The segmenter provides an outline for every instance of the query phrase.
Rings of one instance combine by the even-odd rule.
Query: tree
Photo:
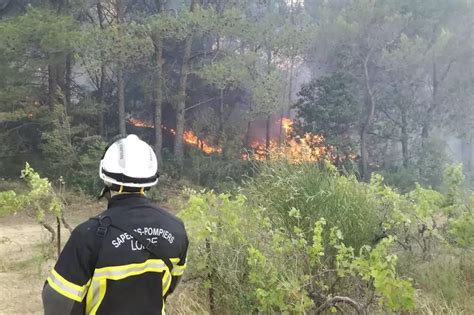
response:
[[[399,39],[405,24],[406,16],[400,13],[395,2],[381,2],[364,0],[355,2],[327,3],[322,3],[319,8],[322,12],[320,17],[321,21],[317,37],[320,45],[326,46],[323,55],[356,78],[358,82],[359,88],[362,92],[359,97],[360,102],[363,106],[360,128],[360,135],[361,177],[366,180],[369,178],[369,133],[372,127],[377,107],[377,70],[380,66],[380,59],[384,50],[394,44]]]
[[[357,102],[357,97],[353,90],[354,86],[353,79],[342,73],[335,73],[330,75],[321,77],[313,80],[307,84],[303,85],[298,94],[299,98],[295,104],[295,108],[297,112],[297,130],[301,133],[309,132],[323,135],[329,145],[333,145],[342,152],[351,153],[353,142],[352,135],[359,124],[360,106]]]

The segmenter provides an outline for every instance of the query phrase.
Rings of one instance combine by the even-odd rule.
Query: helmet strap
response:
[[[104,185],[98,198],[99,200],[105,197],[108,200],[112,199],[111,198],[111,191],[109,186],[105,185]]]

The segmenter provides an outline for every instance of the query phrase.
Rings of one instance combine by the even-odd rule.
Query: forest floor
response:
[[[48,231],[37,223],[34,219],[23,214],[13,214],[0,218],[0,314],[43,314],[41,294],[44,283],[56,260],[55,246],[51,246],[50,239],[51,235]],[[87,219],[103,211],[107,207],[104,202],[77,198],[65,210],[65,216],[68,223],[73,227]],[[61,228],[62,247],[71,235],[67,229]],[[178,290],[175,294],[183,297],[183,290]],[[168,302],[173,303],[173,295]],[[174,306],[170,305],[169,311]]]

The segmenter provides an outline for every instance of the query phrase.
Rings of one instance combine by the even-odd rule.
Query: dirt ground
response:
[[[41,298],[41,292],[44,282],[56,259],[56,253],[50,243],[50,236],[49,232],[29,217],[23,214],[13,214],[6,217],[0,218],[0,314],[43,314]],[[74,202],[74,206],[67,207],[65,211],[68,223],[74,226],[86,219],[102,211],[105,207],[104,203],[84,199]],[[70,233],[64,228],[61,232],[63,246]]]

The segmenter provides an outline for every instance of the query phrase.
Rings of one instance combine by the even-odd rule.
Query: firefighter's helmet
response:
[[[131,134],[124,138],[118,140],[111,144],[106,150],[100,164],[99,176],[104,182],[108,186],[113,190],[124,190],[124,188],[130,188],[133,190],[144,187],[145,188],[153,186],[158,183],[158,165],[156,156],[152,148],[146,143],[138,138],[138,136]]]

